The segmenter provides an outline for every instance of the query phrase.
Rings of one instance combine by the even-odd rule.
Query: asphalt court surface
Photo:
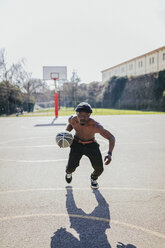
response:
[[[104,171],[98,180],[100,188],[94,191],[90,189],[90,176],[92,168],[88,159],[83,157],[79,167],[73,175],[73,182],[68,185],[65,181],[65,169],[70,148],[60,149],[55,142],[55,137],[58,132],[64,131],[68,117],[60,117],[51,125],[53,117],[1,118],[0,123],[0,231],[0,248],[23,248],[56,248],[76,247],[85,248],[160,248],[165,248],[165,171],[165,115],[142,115],[122,116],[92,116],[99,122],[116,136],[116,143],[111,164],[104,167]],[[106,140],[97,134],[96,138],[100,146],[104,158],[108,149],[108,144]]]

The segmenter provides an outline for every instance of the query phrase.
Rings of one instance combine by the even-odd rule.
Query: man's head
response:
[[[92,108],[91,108],[90,104],[89,104],[85,102],[81,102],[78,106],[77,104],[76,110],[75,108],[77,114],[78,120],[79,121],[81,125],[85,125],[85,124],[89,119],[90,116],[92,112]]]

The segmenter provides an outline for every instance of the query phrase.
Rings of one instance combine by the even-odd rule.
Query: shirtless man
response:
[[[79,165],[80,160],[82,157],[84,155],[88,157],[94,170],[91,176],[91,188],[96,189],[99,187],[97,181],[98,177],[102,174],[103,170],[103,163],[102,156],[100,151],[99,146],[95,139],[95,134],[98,133],[102,136],[109,141],[109,145],[108,154],[104,157],[105,165],[108,165],[111,161],[112,153],[115,143],[115,139],[113,135],[96,121],[90,117],[92,110],[91,106],[87,103],[83,102],[76,107],[76,116],[71,116],[68,121],[70,122],[67,126],[66,131],[70,131],[75,130],[75,134],[73,142],[71,146],[68,163],[66,169],[66,174],[65,178],[68,184],[72,181],[72,174]]]

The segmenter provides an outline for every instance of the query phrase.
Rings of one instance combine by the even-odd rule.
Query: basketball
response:
[[[70,147],[70,145],[71,145],[73,141],[73,137],[71,133],[65,132],[61,132],[57,134],[56,137],[56,142],[59,147],[62,148]]]

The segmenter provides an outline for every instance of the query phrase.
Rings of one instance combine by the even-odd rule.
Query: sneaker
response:
[[[91,188],[94,189],[98,189],[99,187],[99,183],[98,185],[97,180],[95,180],[91,179]]]
[[[72,174],[66,174],[65,178],[67,183],[71,183],[72,179]]]

